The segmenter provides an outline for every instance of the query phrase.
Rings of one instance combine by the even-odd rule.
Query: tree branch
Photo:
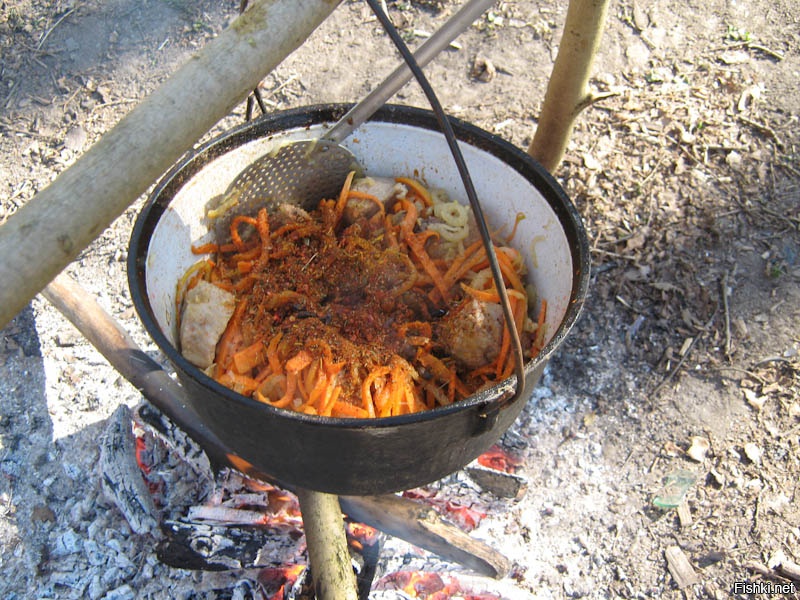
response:
[[[527,151],[550,172],[555,170],[563,158],[575,120],[581,111],[598,99],[592,95],[588,89],[589,75],[603,34],[609,0],[570,0],[562,37],[553,70],[549,82],[534,138]]]

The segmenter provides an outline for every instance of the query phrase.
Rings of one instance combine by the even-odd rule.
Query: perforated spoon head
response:
[[[239,214],[253,216],[263,207],[272,212],[281,204],[295,205],[307,210],[315,208],[321,199],[337,198],[350,171],[362,172],[361,166],[351,152],[339,144],[325,140],[305,140],[285,144],[255,160],[239,173],[222,196],[214,200],[221,213],[214,224],[218,240],[228,239],[230,221]]]

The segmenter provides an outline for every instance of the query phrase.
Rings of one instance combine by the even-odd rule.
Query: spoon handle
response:
[[[381,83],[362,100],[348,111],[322,138],[339,143],[349,136],[354,130],[368,119],[382,106],[404,85],[413,78],[412,71],[404,61]],[[494,0],[470,0],[415,51],[414,58],[421,67],[427,64],[475,21],[485,11],[494,4]]]

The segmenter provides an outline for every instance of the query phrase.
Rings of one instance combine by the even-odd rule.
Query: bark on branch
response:
[[[553,70],[548,85],[537,129],[533,140],[527,152],[552,173],[562,160],[576,118],[581,111],[596,100],[588,89],[588,82],[592,66],[603,34],[609,0],[570,0],[562,37]]]
[[[250,8],[108,132],[74,164],[12,216],[0,229],[0,328],[4,327],[22,308],[116,218],[207,132],[233,109],[273,69],[289,54],[303,43],[315,28],[336,8],[341,0],[254,0]]]
[[[338,497],[330,494],[297,488],[296,492],[300,504],[316,598],[320,600],[358,600],[356,581],[347,547],[344,525]]]

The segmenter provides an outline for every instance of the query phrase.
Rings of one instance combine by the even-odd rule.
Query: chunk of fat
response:
[[[364,192],[376,197],[385,207],[390,208],[391,204],[398,198],[405,197],[408,191],[407,187],[391,178],[381,177],[365,177],[355,181],[352,186],[353,190]],[[364,199],[350,199],[345,208],[343,218],[346,224],[351,224],[370,217],[378,211],[378,207],[373,201]]]
[[[198,367],[205,369],[213,364],[217,345],[235,309],[235,295],[201,279],[186,295],[180,329],[181,352],[185,358]]]

